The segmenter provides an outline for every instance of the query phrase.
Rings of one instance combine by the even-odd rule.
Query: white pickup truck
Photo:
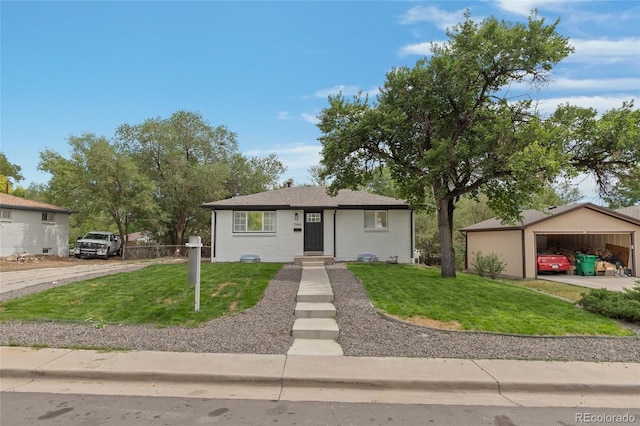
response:
[[[112,255],[120,255],[122,248],[122,241],[119,235],[109,232],[93,231],[87,233],[75,243],[74,250],[74,254],[76,258],[80,258],[83,256],[100,257],[107,259]]]

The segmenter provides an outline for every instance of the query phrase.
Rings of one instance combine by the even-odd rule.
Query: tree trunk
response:
[[[453,245],[453,220],[454,202],[453,198],[444,198],[437,201],[437,211],[441,256],[441,276],[456,278],[456,270],[455,253]]]

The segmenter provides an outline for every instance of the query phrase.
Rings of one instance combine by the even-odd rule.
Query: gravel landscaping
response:
[[[566,337],[526,337],[473,332],[442,331],[409,324],[382,316],[373,309],[361,284],[341,263],[326,267],[333,288],[340,332],[339,342],[346,356],[409,357],[435,357],[485,359],[519,359],[630,362],[640,362],[640,338],[627,338],[570,336]],[[45,345],[51,347],[88,347],[142,350],[229,353],[285,354],[292,344],[291,330],[294,319],[295,299],[301,275],[301,267],[286,264],[267,287],[263,300],[253,308],[244,313],[214,320],[199,328],[134,326],[130,325],[106,324],[102,328],[89,324],[78,324],[51,322],[0,322],[0,345]],[[22,296],[11,292],[4,295],[3,299]],[[42,284],[37,290],[44,290]],[[637,334],[640,330],[634,326]]]

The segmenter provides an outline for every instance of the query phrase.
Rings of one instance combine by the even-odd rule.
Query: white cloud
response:
[[[287,120],[291,118],[289,112],[285,111],[279,111],[277,115],[277,119],[280,120]]]
[[[464,13],[464,9],[451,12],[446,11],[435,6],[415,6],[403,14],[400,18],[400,22],[403,24],[411,24],[421,22],[430,22],[440,29],[445,30],[454,26],[461,21]]]
[[[317,118],[317,114],[306,113],[302,113],[301,116],[303,120],[315,125],[318,123],[319,123],[319,119]]]
[[[545,9],[558,11],[568,2],[565,0],[516,0],[518,1],[510,0],[497,0],[496,5],[498,8],[506,12],[524,16],[529,16],[532,10],[536,9],[540,10]]]
[[[431,42],[420,42],[422,43],[410,44],[405,46],[400,49],[398,53],[401,56],[408,56],[413,55],[426,56],[431,53]]]
[[[621,107],[624,101],[629,101],[635,97],[631,95],[620,95],[616,96],[576,96],[552,98],[542,99],[538,101],[537,107],[538,111],[545,115],[551,114],[556,110],[558,106],[566,104],[574,105],[579,107],[588,108],[592,108],[596,110],[601,114],[608,110]]]
[[[596,79],[576,79],[560,78],[558,79],[554,79],[549,86],[549,88],[556,89],[602,91],[617,91],[640,87],[640,78]]]
[[[543,91],[550,90],[559,91],[587,91],[591,93],[597,92],[626,91],[632,90],[640,87],[640,78],[613,78],[591,79],[574,79],[562,77],[557,77],[551,76],[550,81],[540,89]],[[531,88],[529,82],[522,82],[518,83],[512,83],[509,87],[510,90],[520,92],[530,92]]]
[[[640,37],[631,37],[617,40],[601,39],[570,39],[570,44],[575,47],[575,52],[564,60],[568,62],[593,63],[606,64],[629,62],[637,64],[640,63]]]
[[[315,92],[315,97],[320,98],[326,98],[331,95],[337,95],[341,93],[346,96],[357,95],[360,90],[361,89],[357,86],[342,85],[338,85],[327,89],[321,89]]]
[[[321,89],[315,92],[315,97],[320,98],[326,98],[329,96],[335,96],[341,93],[344,96],[348,97],[357,95],[361,92],[371,98],[377,96],[379,93],[379,87],[373,87],[367,91],[362,90],[359,86],[338,85],[331,88],[325,89]]]
[[[268,149],[262,150],[260,149],[247,151],[244,154],[248,156],[263,156],[275,153],[280,161],[285,165],[287,169],[283,178],[294,178],[294,185],[300,185],[306,183],[311,183],[311,177],[307,170],[312,166],[318,165],[321,159],[321,154],[322,146],[319,144],[305,144],[299,143],[281,146],[278,146],[273,149]]]

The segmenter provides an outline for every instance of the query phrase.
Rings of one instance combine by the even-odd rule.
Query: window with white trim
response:
[[[10,209],[6,209],[2,208],[4,209],[0,209],[0,220],[6,221],[10,221],[12,218],[12,210]]]
[[[275,211],[234,211],[233,220],[233,231],[238,233],[243,232],[266,232],[264,233],[276,232],[277,215]]]
[[[364,215],[364,229],[388,229],[387,214],[387,210],[365,210]]]
[[[46,212],[42,212],[42,222],[46,222],[51,223],[55,222],[55,214],[53,213]]]

